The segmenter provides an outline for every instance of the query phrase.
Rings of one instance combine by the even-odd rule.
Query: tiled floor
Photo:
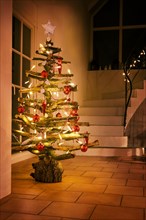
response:
[[[146,220],[146,163],[144,162],[133,161],[129,158],[105,158],[85,156],[84,157],[78,156],[73,159],[62,161],[64,169],[63,178],[62,182],[58,183],[43,183],[35,182],[29,174],[32,172],[32,163],[38,159],[36,158],[32,158],[16,164],[12,165],[12,194],[6,198],[2,199],[0,202],[0,220],[73,220],[77,219],[108,220]]]

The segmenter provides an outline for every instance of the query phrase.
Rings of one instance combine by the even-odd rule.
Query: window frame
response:
[[[23,59],[25,59],[30,62],[30,68],[32,64],[32,53],[34,46],[34,41],[31,39],[34,39],[34,26],[27,21],[22,17],[16,13],[13,13],[12,17],[14,17],[20,21],[20,26],[21,24],[20,31],[20,51],[16,50],[18,49],[13,48],[13,44],[12,47],[12,53],[17,54],[20,58],[20,73],[19,71],[20,77],[20,84],[14,84],[12,81],[12,97],[16,94],[15,92],[17,88],[17,90],[22,90],[20,89],[24,88],[22,79],[23,77],[23,73],[24,75],[23,70],[24,70],[23,67]],[[30,56],[25,55],[23,52],[23,28],[24,24],[28,29],[29,27],[30,33]],[[20,142],[22,139],[21,135],[19,138]],[[14,114],[13,109],[12,107],[12,115]],[[20,95],[21,97],[21,94]],[[13,103],[12,104],[13,106]]]
[[[120,2],[119,7],[119,26],[114,26],[102,27],[98,27],[94,28],[94,24],[93,23],[94,17],[98,12],[107,2],[107,0],[101,2],[103,3],[95,10],[94,9],[92,13],[91,11],[90,20],[90,51],[89,55],[90,54],[89,58],[90,62],[93,60],[93,41],[94,31],[103,31],[114,30],[118,30],[119,32],[119,52],[118,56],[119,62],[121,65],[122,67],[123,63],[122,57],[123,51],[123,47],[122,49],[123,41],[123,34],[124,30],[129,29],[127,30],[134,29],[146,29],[146,25],[123,25],[123,0],[119,0]],[[91,70],[90,67],[89,70]]]

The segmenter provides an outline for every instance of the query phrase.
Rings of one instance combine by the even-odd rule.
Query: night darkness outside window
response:
[[[132,55],[133,57],[140,53],[140,51],[146,47],[146,27],[145,4],[145,0],[141,0],[138,2],[133,2],[133,0],[109,0],[107,1],[101,1],[102,3],[101,7],[95,7],[94,12],[92,16],[92,48],[92,53],[89,66],[89,70],[108,69],[122,69],[126,61],[130,63]]]
[[[12,28],[13,26],[12,37],[12,118],[15,118],[15,114],[17,114],[19,91],[22,87],[26,87],[25,82],[27,80],[25,72],[26,70],[30,69],[31,57],[31,29],[28,25],[24,24],[23,20],[19,19],[14,16],[13,17],[13,21]],[[17,124],[16,126],[13,122],[12,124],[12,129],[17,129]],[[16,137],[12,136],[12,141],[15,142],[16,142]]]

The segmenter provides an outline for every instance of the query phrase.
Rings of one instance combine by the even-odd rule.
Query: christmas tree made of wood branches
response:
[[[63,71],[63,65],[69,65],[70,62],[66,61],[60,56],[61,50],[60,48],[54,46],[50,36],[54,31],[55,27],[49,22],[43,26],[47,35],[46,41],[42,46],[42,43],[36,52],[36,56],[32,59],[37,63],[38,68],[33,68],[25,72],[28,79],[28,88],[22,88],[20,91],[20,96],[18,99],[19,104],[18,108],[18,112],[15,116],[14,122],[20,125],[20,129],[13,130],[13,134],[17,137],[21,134],[21,142],[20,140],[13,144],[13,151],[22,151],[27,150],[38,156],[39,160],[38,162],[32,164],[36,172],[30,175],[37,181],[46,182],[58,182],[62,180],[63,169],[59,161],[66,159],[72,158],[76,155],[72,152],[78,150],[85,151],[93,145],[88,143],[89,136],[89,132],[80,133],[80,125],[90,125],[85,122],[83,123],[79,122],[79,117],[78,112],[79,106],[77,102],[73,100],[73,93],[77,91],[77,86],[72,83],[72,79],[73,75],[69,68],[65,74]],[[36,71],[36,69],[41,69],[41,71]]]

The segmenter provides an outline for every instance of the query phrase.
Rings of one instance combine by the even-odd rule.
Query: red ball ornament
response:
[[[63,91],[67,96],[71,91],[71,87],[67,85],[65,86],[64,87]]]
[[[44,145],[41,143],[40,142],[37,146],[37,148],[39,151],[43,151],[44,149]]]
[[[40,120],[40,116],[37,114],[36,113],[33,117],[33,122],[38,122]]]
[[[88,146],[87,145],[83,145],[82,144],[81,149],[82,152],[86,152],[88,150]]]
[[[72,111],[70,113],[71,116],[76,116],[77,114],[78,109],[72,109]]]
[[[47,78],[48,76],[48,72],[44,70],[41,72],[42,79],[43,78]]]
[[[21,105],[20,105],[17,110],[18,110],[19,113],[23,113],[25,110],[25,108]]]
[[[75,132],[79,132],[80,130],[80,129],[79,125],[73,125],[75,126],[71,129]]]
[[[56,115],[56,117],[60,117],[61,118],[62,117],[61,113],[58,112]]]

